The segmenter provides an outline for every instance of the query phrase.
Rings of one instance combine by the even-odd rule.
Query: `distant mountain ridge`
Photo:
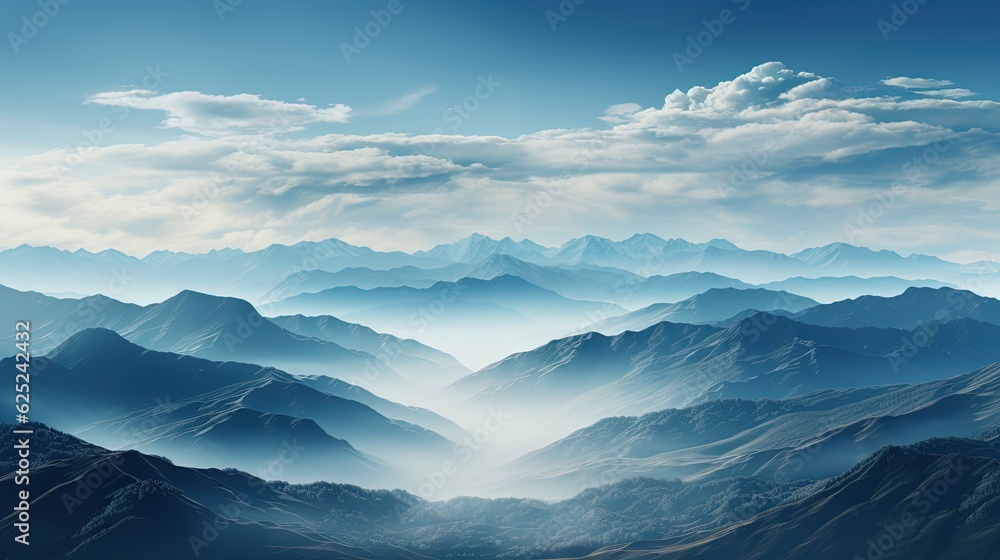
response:
[[[537,265],[588,268],[612,267],[646,276],[690,272],[711,272],[757,284],[797,277],[839,276],[921,278],[963,286],[970,278],[984,279],[983,270],[1000,271],[1000,263],[957,264],[927,255],[902,256],[892,251],[876,251],[839,242],[786,255],[769,251],[741,249],[731,242],[715,239],[698,244],[681,239],[665,239],[646,232],[618,242],[592,235],[571,239],[559,247],[546,247],[528,240],[493,239],[476,233],[456,242],[413,253],[381,252],[333,239],[289,245],[275,244],[251,253],[233,248],[194,254],[156,251],[141,259],[113,250],[94,253],[24,245],[0,252],[0,283],[14,288],[54,293],[101,293],[121,299],[144,302],[159,301],[185,288],[206,292],[222,292],[256,302],[289,276],[312,271],[335,272],[354,267],[384,270],[407,266],[428,269],[444,267],[457,263],[473,263],[499,254]],[[987,293],[998,293],[994,282],[988,282]],[[49,273],[40,277],[31,271],[44,269]]]

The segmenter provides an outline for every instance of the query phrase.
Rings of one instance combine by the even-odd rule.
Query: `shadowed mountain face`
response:
[[[114,330],[135,343],[148,348],[197,356],[213,360],[255,363],[278,367],[297,374],[322,374],[343,379],[390,396],[415,397],[415,387],[428,378],[427,390],[455,379],[468,371],[451,356],[420,344],[377,333],[363,326],[340,322],[335,317],[283,319],[284,323],[303,332],[294,332],[266,319],[251,305],[243,300],[185,291],[161,303],[142,307],[99,296],[78,300],[53,298],[30,292],[21,292],[0,287],[0,314],[12,322],[28,316],[33,320],[33,346],[37,354],[49,351],[83,328],[100,327]],[[13,341],[13,333],[7,333],[1,340]],[[397,369],[404,371],[408,379],[401,376]]]
[[[33,553],[45,558],[109,558],[125,550],[144,558],[274,559],[331,558],[383,559],[452,558],[457,554],[477,558],[618,558],[624,549],[631,557],[648,558],[869,558],[869,539],[888,558],[917,557],[987,559],[997,555],[1000,538],[995,520],[1000,514],[995,496],[1000,475],[1000,451],[993,442],[955,438],[928,440],[908,447],[886,447],[839,476],[819,482],[779,482],[741,476],[697,484],[644,478],[621,479],[613,470],[570,499],[559,502],[519,499],[458,498],[431,504],[402,491],[368,490],[332,482],[301,485],[265,480],[234,470],[192,469],[136,452],[109,452],[38,424],[31,424],[33,442],[40,448],[32,472],[32,486],[57,489],[31,495]],[[10,425],[0,425],[0,442],[9,449],[16,443]],[[0,531],[1,538],[14,538],[13,515],[8,514]],[[0,477],[0,490],[14,492],[13,474]],[[9,472],[13,463],[0,463]]]
[[[743,522],[714,531],[670,540],[636,542],[628,545],[630,559],[746,558],[935,558],[940,559],[993,558],[1000,554],[1000,504],[995,497],[1000,485],[1000,458],[995,447],[971,440],[933,440],[912,447],[887,447],[842,475],[811,488],[797,500],[762,512]],[[588,558],[620,558],[619,549],[610,548],[591,554]]]
[[[610,335],[621,333],[625,331],[640,331],[665,321],[676,323],[701,324],[710,324],[727,319],[745,310],[771,311],[778,310],[794,312],[803,310],[818,304],[813,300],[785,292],[778,292],[761,289],[713,288],[677,303],[665,304],[655,304],[639,310],[616,317],[612,317],[587,326],[587,329]]]
[[[781,290],[812,298],[823,303],[830,303],[867,295],[885,297],[893,297],[901,294],[911,287],[925,287],[929,288],[956,287],[949,284],[934,280],[908,280],[891,276],[860,278],[856,276],[826,276],[828,277],[812,278],[796,277],[781,281],[762,284],[760,287],[772,290]]]
[[[391,460],[415,470],[450,454],[452,444],[442,436],[406,421],[389,419],[364,404],[312,388],[285,372],[234,362],[215,362],[187,356],[146,350],[107,330],[90,328],[73,336],[48,357],[35,359],[32,393],[37,403],[32,409],[32,417],[70,431],[80,433],[97,443],[113,447],[125,447],[166,455],[184,464],[204,466],[235,466],[253,471],[279,469],[287,479],[302,481],[319,480],[336,472],[339,480],[371,485],[396,484],[404,480],[382,461]],[[0,360],[0,371],[9,373],[2,385],[13,382],[14,359]],[[412,409],[411,419],[434,418],[430,412]],[[382,402],[383,407],[399,413],[401,406]]]
[[[649,476],[695,480],[734,476],[757,476],[778,481],[832,477],[886,445],[913,443],[927,438],[945,436],[975,437],[998,422],[1000,403],[1000,364],[948,379],[919,385],[826,391],[799,398],[780,401],[719,400],[686,408],[660,411],[637,417],[610,417],[521,458],[507,467],[508,482],[498,491],[552,498],[564,497],[576,491],[583,482],[614,466],[619,476]]]
[[[195,469],[178,466],[166,460],[132,451],[114,452],[92,446],[38,424],[32,424],[33,452],[38,449],[31,475],[31,489],[49,488],[50,492],[31,493],[31,545],[32,558],[118,558],[126,551],[135,557],[169,560],[197,557],[222,560],[268,558],[418,558],[422,556],[389,546],[356,546],[316,529],[327,519],[341,517],[357,523],[377,525],[420,503],[419,499],[399,491],[371,491],[345,485],[321,484],[302,487],[274,484],[235,470]],[[7,543],[14,537],[13,516],[8,514],[1,531]],[[12,473],[0,477],[0,486],[13,495],[15,491]],[[12,447],[11,425],[3,425],[3,443]]]
[[[892,297],[866,296],[818,306],[790,315],[796,320],[807,323],[827,326],[854,327],[876,326],[912,329],[924,324],[964,318],[1000,325],[1000,300],[980,296],[967,290],[957,290],[945,287],[936,289],[928,288],[910,288],[900,295]]]
[[[808,325],[775,315],[756,314],[728,328],[664,323],[639,332],[627,332],[611,337],[593,333],[556,340],[529,352],[515,354],[449,386],[443,393],[456,400],[466,400],[469,406],[502,406],[526,419],[548,418],[533,433],[555,426],[568,431],[582,426],[568,422],[624,414],[638,414],[717,398],[788,398],[820,390],[927,382],[1000,361],[1000,349],[987,341],[1000,339],[1000,329],[995,325],[964,319],[915,330],[865,328],[860,330]]]

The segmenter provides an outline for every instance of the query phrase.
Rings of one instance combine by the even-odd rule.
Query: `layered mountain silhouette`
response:
[[[762,558],[991,558],[1000,553],[1000,528],[995,522],[1000,516],[1000,503],[995,499],[1000,461],[996,447],[979,441],[948,438],[906,447],[887,447],[840,476],[802,491],[795,500],[751,516],[747,520],[706,533],[699,533],[680,538],[635,542],[628,544],[629,558],[670,559],[738,557]],[[590,553],[587,558],[618,558],[621,546]]]
[[[772,311],[778,310],[796,312],[817,305],[816,301],[783,291],[774,291],[757,288],[744,289],[736,288],[712,288],[684,300],[674,303],[654,304],[639,310],[615,317],[608,318],[587,326],[587,329],[606,334],[616,334],[626,331],[639,331],[661,322],[668,321],[676,323],[709,324],[724,320],[745,310]]]
[[[836,477],[813,483],[738,477],[701,483],[609,476],[560,503],[523,499],[456,498],[445,502],[428,502],[401,491],[370,490],[328,482],[300,485],[265,480],[236,470],[194,469],[141,453],[107,451],[36,423],[30,425],[40,449],[32,475],[33,486],[59,489],[31,495],[33,551],[46,558],[107,558],[125,551],[151,559],[188,557],[261,559],[338,558],[379,559],[451,558],[457,554],[484,559],[511,557],[614,558],[624,551],[636,558],[758,557],[762,558],[917,557],[988,559],[1000,552],[1000,535],[994,521],[1000,513],[995,497],[1000,469],[1000,450],[992,440],[952,438],[932,439],[909,446],[887,446]],[[14,536],[13,514],[8,514],[0,534],[8,540]],[[2,443],[9,448],[16,443],[8,425],[2,425]],[[14,491],[12,474],[0,478],[3,491]]]
[[[435,432],[399,419],[389,419],[365,404],[313,388],[292,375],[271,368],[232,362],[215,362],[193,357],[147,350],[128,341],[108,329],[87,329],[71,337],[49,356],[36,359],[31,391],[35,401],[32,417],[110,447],[127,447],[168,456],[184,464],[204,466],[234,466],[250,470],[270,467],[276,459],[294,455],[294,460],[279,462],[285,478],[302,481],[319,480],[336,471],[340,480],[371,485],[397,483],[402,480],[385,461],[416,467],[450,455],[452,443]],[[13,383],[14,359],[0,360],[0,371],[11,374],[2,385]],[[434,415],[414,408],[410,417],[416,420]]]
[[[764,283],[760,287],[767,289],[785,291],[814,299],[823,303],[830,303],[858,297],[864,295],[890,297],[901,294],[909,288],[914,287],[939,288],[946,287],[955,288],[955,286],[944,282],[925,279],[909,280],[891,276],[861,278],[856,276],[826,276],[817,278],[796,277],[776,282]]]
[[[115,250],[95,252],[24,246],[1,251],[0,317],[11,327],[0,333],[0,390],[27,393],[27,375],[13,354],[30,352],[31,443],[32,554],[47,558],[108,558],[127,553],[144,558],[838,558],[993,558],[1000,555],[1000,307],[997,262],[962,263],[835,243],[790,254],[743,248],[720,238],[696,243],[646,233],[618,241],[588,234],[557,246],[477,235],[414,253],[376,251],[334,239],[246,251],[228,248],[197,254],[157,251],[141,259]],[[16,497],[17,454],[0,457],[0,490]],[[13,450],[21,434],[2,424],[0,445]],[[0,537],[13,539],[17,512],[7,511]],[[30,348],[12,327],[17,321],[30,321]]]
[[[556,340],[531,351],[513,355],[447,387],[445,394],[470,406],[501,405],[535,419],[539,416],[576,420],[626,414],[636,414],[718,398],[788,398],[820,390],[918,383],[943,378],[999,361],[1000,351],[991,341],[1000,339],[1000,327],[965,318],[910,330],[873,328],[856,329],[813,326],[773,314],[757,313],[725,328],[664,322],[639,332],[628,331],[614,336],[589,333]]]
[[[964,318],[968,318],[1000,325],[1000,300],[981,296],[970,291],[947,288],[915,288],[908,289],[898,296],[891,297],[865,296],[818,306],[790,315],[796,320],[817,325],[851,327],[875,326],[880,327],[914,328],[924,324]]]
[[[238,361],[275,366],[294,373],[337,377],[390,396],[413,396],[416,386],[427,380],[426,390],[456,378],[468,371],[455,358],[414,341],[405,341],[332,318],[281,319],[290,326],[301,329],[302,333],[293,332],[264,317],[249,303],[237,298],[219,297],[186,290],[163,302],[142,307],[101,296],[93,296],[82,299],[62,299],[0,287],[0,314],[12,323],[29,316],[33,321],[33,345],[36,352],[45,353],[83,328],[100,327],[115,330],[131,341],[151,349],[187,354],[222,361]],[[0,339],[13,342],[12,331]]]
[[[664,239],[647,232],[618,242],[592,235],[573,239],[558,247],[546,247],[528,240],[494,240],[479,234],[413,254],[376,251],[334,239],[290,245],[276,244],[252,253],[228,248],[197,254],[157,251],[141,259],[112,250],[93,253],[82,250],[72,252],[46,247],[21,246],[0,252],[0,283],[22,290],[36,290],[47,293],[104,294],[115,298],[146,303],[160,301],[184,289],[227,294],[256,302],[286,279],[313,271],[334,273],[351,268],[378,271],[408,267],[435,269],[456,263],[471,264],[501,254],[530,264],[571,268],[614,268],[646,276],[693,272],[711,272],[755,284],[780,281],[795,277],[837,276],[922,278],[964,286],[974,281],[992,296],[1000,293],[993,278],[1000,265],[986,262],[963,265],[924,255],[903,256],[890,251],[877,251],[842,243],[807,249],[790,255],[766,251],[741,249],[729,241],[717,239],[698,244],[681,239]],[[565,294],[576,299],[602,299],[584,286],[582,293]],[[458,279],[433,277],[418,280],[454,280]],[[48,270],[42,278],[34,270]],[[350,282],[364,288],[378,287]],[[295,294],[280,293],[281,299]],[[336,286],[319,285],[318,290]],[[403,276],[398,269],[392,277]]]
[[[671,409],[638,416],[608,418],[517,460],[505,469],[511,478],[501,491],[553,498],[573,494],[581,484],[613,466],[620,476],[647,476],[696,480],[736,476],[756,476],[780,481],[833,477],[886,445],[910,444],[936,436],[977,437],[999,421],[995,412],[1000,406],[1000,365],[994,365],[940,381],[911,385],[824,391],[789,400],[718,400],[681,409]]]
[[[387,270],[374,270],[366,268],[350,268],[335,272],[311,271],[298,273],[285,279],[264,297],[269,301],[277,301],[302,293],[314,293],[330,288],[352,286],[364,289],[407,286],[414,288],[426,288],[437,282],[455,282],[467,278],[489,280],[502,276],[515,276],[535,285],[572,299],[611,301],[621,300],[631,287],[643,283],[643,277],[620,269],[570,266],[543,265],[523,260],[508,254],[496,253],[470,263],[461,262],[438,268],[424,269],[410,266]]]
[[[274,303],[274,309],[279,313],[329,313],[345,319],[362,323],[403,338],[414,338],[455,355],[465,363],[478,364],[502,357],[518,349],[529,348],[551,338],[551,333],[585,323],[595,314],[624,313],[625,309],[611,304],[569,299],[514,276],[504,275],[488,280],[467,278],[454,282],[439,282],[428,288],[378,288],[367,290],[350,287],[332,288],[313,294],[302,294]],[[516,336],[495,337],[497,332],[516,333]]]

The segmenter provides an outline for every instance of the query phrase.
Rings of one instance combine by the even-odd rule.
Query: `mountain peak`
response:
[[[76,364],[96,356],[107,355],[113,355],[119,358],[123,358],[140,354],[146,350],[128,341],[113,330],[102,328],[87,328],[72,335],[47,356],[52,361],[66,367],[71,367]]]

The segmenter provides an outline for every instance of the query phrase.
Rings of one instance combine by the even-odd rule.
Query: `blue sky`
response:
[[[330,236],[381,248],[416,249],[478,231],[555,243],[587,232],[621,238],[637,230],[700,240],[723,236],[745,246],[789,251],[834,240],[967,259],[989,257],[995,242],[998,113],[996,3],[920,1],[777,2],[730,0],[707,2],[559,1],[543,2],[340,2],[201,0],[135,2],[53,2],[59,12],[39,17],[46,2],[7,1],[0,8],[6,40],[0,51],[0,110],[7,134],[0,141],[1,186],[20,207],[7,206],[0,245],[26,243],[97,249],[113,246],[141,254],[157,248],[204,250],[224,244],[246,248]],[[766,143],[766,160],[745,177],[732,173]],[[935,158],[916,176],[903,166],[914,157]],[[362,38],[348,60],[343,51],[367,25],[378,36]],[[383,26],[370,13],[396,10]],[[21,18],[43,22],[33,36]],[[686,50],[700,35],[704,46]]]

